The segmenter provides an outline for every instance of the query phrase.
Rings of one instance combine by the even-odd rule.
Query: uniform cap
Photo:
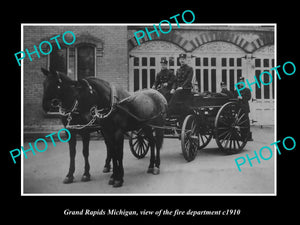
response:
[[[188,56],[184,53],[180,53],[182,54],[179,54],[179,58],[186,58]]]
[[[238,80],[239,81],[244,81],[245,79],[245,78],[241,76]]]
[[[168,62],[166,58],[164,57],[162,57],[160,63],[168,64]]]

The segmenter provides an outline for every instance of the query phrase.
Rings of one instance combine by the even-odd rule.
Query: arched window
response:
[[[82,79],[86,77],[93,76],[95,76],[96,72],[96,66],[95,62],[96,54],[96,47],[90,44],[81,44],[76,47],[77,57],[77,79]]]
[[[64,47],[65,48],[57,49],[57,48],[53,50],[54,51],[50,54],[50,58],[49,67],[54,70],[57,71],[64,72],[62,73],[68,74],[68,48]]]

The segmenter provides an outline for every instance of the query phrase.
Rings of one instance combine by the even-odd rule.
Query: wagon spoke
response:
[[[131,145],[135,146],[139,141],[137,138],[134,143]]]
[[[203,144],[205,143],[203,139],[203,136],[201,135],[199,135],[201,139]],[[204,136],[206,139],[207,141],[207,138],[208,137]]]
[[[141,144],[141,149],[140,153],[142,154],[144,151],[146,147],[145,148],[145,144],[144,140],[142,140],[140,146]]]
[[[248,119],[246,119],[244,120],[237,125],[241,125],[248,121]]]
[[[223,117],[221,118],[220,118],[218,122],[222,124],[222,125],[229,126],[231,125],[227,122],[227,119],[226,121],[224,117]]]
[[[141,154],[144,150],[143,141],[140,143],[140,149],[139,153]]]
[[[221,139],[220,143],[221,142],[222,145],[224,141],[228,139],[227,138],[230,134],[230,132],[228,132],[228,134],[223,138],[219,138]]]
[[[221,139],[222,139],[222,138],[225,134],[230,132],[229,127],[228,130],[227,130],[220,134],[218,134]]]
[[[236,122],[238,125],[240,121],[245,115],[245,113],[244,113],[240,116],[242,117],[238,117]]]
[[[238,148],[240,149],[241,147],[239,143],[239,140],[235,140],[237,141]]]
[[[132,140],[134,140],[138,138],[138,136],[135,136],[131,137]]]
[[[226,150],[227,148],[227,146],[230,139],[232,135],[232,133],[230,133],[230,137],[226,140],[225,147]]]

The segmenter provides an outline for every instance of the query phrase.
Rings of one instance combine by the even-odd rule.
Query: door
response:
[[[274,73],[275,71],[271,71],[269,70],[275,66],[274,57],[274,46],[268,46],[262,49],[261,49],[253,54],[253,59],[251,65],[251,73],[253,77],[250,78],[249,81],[254,81],[254,77],[255,75],[260,84],[260,88],[256,85],[252,85],[251,88],[253,89],[252,93],[252,101],[250,102],[250,106],[251,110],[250,114],[255,121],[259,125],[274,125],[275,121],[274,112],[275,114],[275,84],[276,86],[275,79],[276,77]],[[267,71],[272,74],[273,80],[269,85],[261,85],[260,79],[260,75],[263,71]],[[264,83],[269,83],[271,79],[268,74],[262,74],[261,78]]]
[[[140,90],[146,88],[151,88],[155,80],[156,75],[161,69],[160,61],[163,56],[168,60],[168,69],[172,70],[175,74],[177,70],[180,66],[178,58],[179,54],[184,52],[179,47],[171,43],[163,41],[153,41],[144,43],[130,51],[129,56],[129,91],[132,92]]]

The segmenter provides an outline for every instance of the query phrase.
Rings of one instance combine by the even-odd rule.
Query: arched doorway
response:
[[[169,42],[163,41],[150,41],[142,44],[132,49],[129,53],[129,91],[133,92],[139,90],[152,87],[154,81],[157,73],[161,70],[160,65],[160,61],[162,57],[166,57],[169,62],[168,67],[169,69],[174,71],[174,75],[180,66],[178,60],[179,54],[185,51],[176,45]]]
[[[212,92],[220,92],[220,82],[222,81],[226,82],[229,90],[234,91],[234,84],[237,83],[239,76],[246,76],[247,72],[247,68],[244,62],[244,58],[246,54],[241,48],[231,43],[220,41],[215,41],[213,42],[209,42],[195,49],[191,54],[191,65],[194,69],[194,76],[199,92],[203,92],[207,91]]]

